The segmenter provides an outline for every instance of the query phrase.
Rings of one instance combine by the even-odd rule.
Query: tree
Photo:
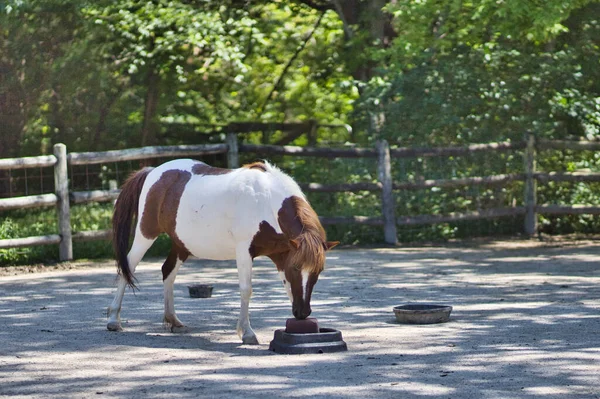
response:
[[[240,27],[248,23],[247,18],[241,11],[235,20],[224,16],[222,10],[212,10],[183,2],[171,1],[160,1],[150,2],[130,0],[115,3],[111,2],[100,8],[91,7],[86,10],[87,18],[94,20],[96,24],[104,29],[103,41],[113,44],[111,48],[107,49],[107,62],[118,66],[117,73],[130,75],[134,81],[145,89],[140,145],[156,144],[159,101],[164,90],[173,94],[172,88],[183,85],[194,74],[217,74],[226,72],[232,74],[243,68],[243,54],[238,46],[232,45]]]
[[[594,136],[598,130],[598,69],[594,62],[599,56],[598,1],[556,1],[543,3],[515,0],[504,2],[480,1],[473,2],[421,2],[399,1],[385,7],[394,17],[394,24],[398,36],[387,52],[385,74],[372,80],[357,110],[365,122],[369,112],[375,112],[383,106],[386,117],[385,135],[403,144],[434,144],[509,139],[521,139],[526,130],[550,137],[564,137],[568,135]]]
[[[345,40],[345,58],[349,72],[357,81],[366,82],[377,74],[380,58],[384,49],[388,48],[392,41],[397,35],[392,22],[392,16],[384,9],[390,0],[296,0],[300,3],[322,12],[333,10],[343,24]]]
[[[27,143],[29,133],[40,110],[49,116],[50,124],[41,130],[41,141],[48,143],[55,137],[62,138],[61,120],[58,105],[59,99],[62,94],[61,85],[57,70],[60,60],[64,56],[66,49],[75,39],[75,35],[78,25],[74,15],[78,7],[78,2],[56,1],[25,3],[10,2],[0,12],[0,133],[2,138],[0,146],[0,156],[18,156],[21,145]]]

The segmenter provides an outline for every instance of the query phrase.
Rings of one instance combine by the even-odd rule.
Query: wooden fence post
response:
[[[62,144],[55,144],[53,148],[53,153],[57,159],[54,170],[55,193],[57,197],[58,224],[59,234],[61,238],[59,245],[59,257],[60,261],[73,260],[73,253],[72,236],[70,220],[70,208],[68,182],[67,155],[66,145]]]
[[[227,133],[226,138],[226,143],[228,147],[227,154],[227,160],[228,168],[233,169],[239,167],[239,156],[238,143],[237,134],[233,133]]]
[[[391,159],[389,145],[386,140],[381,140],[377,142],[378,161],[377,165],[378,171],[378,177],[382,185],[382,211],[384,222],[384,238],[386,243],[396,245],[398,242],[397,235],[395,211],[395,202],[393,194],[393,181],[391,171]]]
[[[536,198],[536,193],[537,187],[536,180],[534,175],[536,166],[535,159],[535,136],[532,134],[528,134],[524,156],[525,168],[525,206],[526,210],[524,232],[529,236],[534,236],[537,231]]]

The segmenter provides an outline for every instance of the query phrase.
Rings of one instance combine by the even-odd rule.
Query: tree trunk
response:
[[[117,100],[120,96],[122,92],[122,88],[119,88],[116,92],[109,96],[105,103],[101,106],[98,120],[94,134],[93,138],[91,139],[89,147],[90,147],[89,151],[97,151],[99,148],[99,144],[102,138],[103,133],[106,131],[106,120],[110,111]]]
[[[388,46],[396,35],[391,23],[391,16],[385,14],[382,9],[388,2],[388,0],[372,0],[368,1],[354,0],[333,0],[334,8],[344,25],[344,31],[347,40],[353,39],[354,29],[363,32],[369,32],[369,43],[364,44],[369,47],[383,47]],[[354,78],[363,81],[367,81],[375,75],[375,69],[376,65],[373,61],[366,59],[364,63],[359,65],[351,72]]]
[[[151,67],[148,71],[146,79],[146,87],[147,89],[145,101],[144,114],[141,136],[141,146],[154,145],[156,138],[156,125],[155,121],[156,113],[159,97],[159,90],[160,78],[157,72]]]
[[[8,158],[17,157],[20,153],[20,147],[23,131],[25,124],[24,94],[18,82],[8,80],[10,74],[16,75],[15,70],[10,65],[4,64],[0,64],[0,158]],[[11,191],[12,182],[9,170],[0,170],[0,197],[6,197]]]
[[[52,85],[52,94],[50,100],[50,109],[51,113],[50,118],[50,126],[52,130],[53,143],[66,143],[68,140],[66,136],[66,127],[61,110],[61,103],[58,86]]]
[[[25,111],[24,107],[25,101],[22,89],[18,82],[9,80],[9,76],[16,76],[18,72],[9,65],[5,64],[0,64],[0,158],[7,158],[19,156],[20,150],[20,145],[25,123]]]

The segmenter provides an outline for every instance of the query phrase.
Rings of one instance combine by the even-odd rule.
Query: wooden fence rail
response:
[[[53,206],[57,204],[58,200],[56,194],[42,194],[40,195],[36,195],[20,197],[8,198],[0,199],[0,211],[3,211],[15,209],[23,209],[41,207],[49,206]]]
[[[43,167],[47,167],[55,165],[56,161],[56,157],[52,155],[47,155],[43,156],[30,157],[14,158],[10,158],[0,159],[0,170],[17,169],[21,169]]]
[[[323,184],[319,182],[299,183],[305,192],[375,192],[380,194],[382,203],[381,216],[321,216],[322,223],[326,225],[341,224],[383,226],[385,241],[390,244],[397,244],[396,227],[494,218],[510,216],[525,216],[524,231],[531,236],[536,233],[537,214],[559,215],[572,214],[600,214],[600,206],[579,205],[536,204],[537,184],[545,184],[549,182],[600,182],[600,172],[536,172],[536,152],[547,150],[569,150],[592,151],[600,150],[600,142],[578,142],[537,140],[532,136],[521,142],[506,142],[470,145],[459,147],[419,148],[392,148],[384,141],[378,142],[375,148],[332,148],[239,144],[236,133],[227,132],[226,143],[220,144],[147,147],[103,152],[76,152],[67,154],[66,147],[60,143],[54,146],[54,155],[6,159],[0,159],[0,170],[54,167],[55,186],[54,192],[28,196],[0,199],[0,211],[38,207],[57,206],[59,234],[0,240],[0,248],[12,248],[36,245],[59,245],[60,260],[72,259],[72,242],[110,239],[112,233],[108,230],[71,232],[70,215],[70,206],[75,204],[114,201],[121,191],[115,188],[109,190],[69,191],[67,170],[68,166],[85,165],[168,157],[195,157],[214,154],[227,154],[228,168],[239,167],[239,153],[250,152],[260,156],[279,155],[330,158],[371,158],[377,163],[378,181],[351,183]],[[524,205],[447,214],[400,216],[395,215],[396,203],[394,197],[394,190],[418,190],[436,188],[453,188],[477,186],[501,186],[515,181],[524,183]],[[392,160],[401,158],[462,156],[485,151],[523,151],[524,173],[516,173],[446,179],[399,181],[393,179]]]
[[[378,155],[377,150],[368,148],[320,148],[310,147],[288,146],[242,144],[241,144],[239,147],[240,152],[247,152],[258,153],[262,155],[280,155],[303,156],[310,156],[326,158],[376,158]]]
[[[99,152],[76,152],[68,154],[68,160],[70,165],[86,165],[122,161],[138,160],[169,157],[182,157],[225,153],[229,150],[226,144],[208,144],[206,145],[187,145],[146,147],[130,149]]]
[[[412,157],[429,157],[452,156],[462,156],[478,152],[495,151],[493,152],[504,151],[509,151],[520,150],[526,147],[524,142],[512,142],[508,141],[506,142],[474,144],[458,147],[408,147],[391,149],[390,151],[392,156],[397,158]]]

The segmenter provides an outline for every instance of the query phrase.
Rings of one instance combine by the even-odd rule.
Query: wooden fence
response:
[[[57,206],[59,232],[50,235],[0,240],[0,249],[38,245],[58,244],[60,260],[69,260],[73,258],[72,242],[110,238],[110,230],[71,232],[70,205],[83,203],[109,201],[117,198],[120,190],[69,191],[68,165],[85,165],[155,158],[199,156],[214,154],[226,154],[229,168],[239,167],[239,152],[253,152],[261,156],[280,155],[331,158],[372,158],[377,162],[378,182],[346,183],[342,184],[300,183],[305,192],[378,192],[381,196],[381,216],[355,216],[349,217],[327,216],[321,217],[323,224],[360,224],[382,226],[386,243],[398,244],[396,226],[441,223],[524,215],[524,232],[531,236],[537,232],[537,214],[561,215],[568,214],[600,214],[600,206],[541,204],[536,203],[537,184],[551,182],[600,182],[600,172],[584,172],[562,173],[536,171],[536,151],[549,149],[562,150],[600,150],[600,142],[585,142],[538,140],[532,135],[522,142],[508,142],[481,144],[457,147],[421,148],[390,148],[386,141],[379,141],[375,148],[326,148],[240,144],[235,133],[227,133],[225,144],[162,146],[100,152],[76,152],[68,154],[65,144],[55,144],[52,155],[9,159],[0,159],[0,170],[33,168],[38,167],[54,167],[54,192],[31,196],[0,199],[0,211],[47,206]],[[411,190],[437,187],[492,186],[502,185],[515,181],[524,181],[524,206],[513,206],[439,215],[395,216],[394,190]],[[489,151],[523,151],[524,173],[506,174],[476,177],[398,182],[393,179],[391,163],[394,158],[461,156]]]

